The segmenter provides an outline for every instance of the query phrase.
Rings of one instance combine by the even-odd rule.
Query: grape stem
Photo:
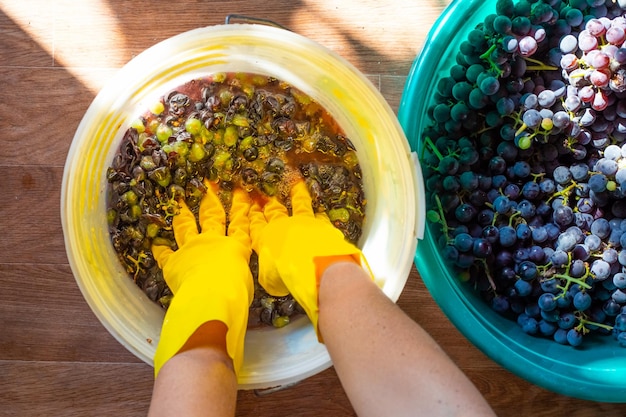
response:
[[[574,278],[566,274],[560,274],[559,273],[552,275],[553,278],[557,278],[566,280],[567,282],[566,287],[563,288],[564,292],[567,291],[567,290],[572,283],[575,283],[586,289],[591,289],[591,286],[582,280],[577,278]]]
[[[143,269],[140,265],[147,259],[148,255],[143,251],[142,251],[138,254],[136,259],[132,257],[133,256],[127,254],[126,257],[134,267],[134,269],[130,264],[129,266],[133,275],[135,283],[136,282],[139,274]]]
[[[521,57],[525,60],[536,65],[527,65],[526,69],[532,71],[542,71],[540,70],[548,71],[552,71],[560,69],[557,67],[548,65],[538,60],[528,57]]]
[[[575,329],[579,332],[583,334],[587,334],[590,330],[585,326],[591,325],[606,329],[606,330],[611,331],[613,328],[613,326],[588,320],[586,315],[580,311],[578,315],[577,313],[576,317],[579,321],[579,323]]]
[[[489,49],[479,56],[479,58],[485,60],[489,63],[490,67],[490,69],[494,71],[496,74],[498,78],[500,78],[504,72],[503,71],[493,60],[491,56],[492,52],[496,50],[498,45],[495,42]]]
[[[562,190],[555,193],[550,197],[549,197],[547,201],[549,202],[553,199],[560,196],[565,198],[564,199],[563,204],[566,205],[568,204],[568,200],[570,196],[570,194],[573,189],[578,187],[578,185],[575,181],[571,181],[571,184],[564,188]]]
[[[485,272],[487,278],[493,291],[496,291],[496,286],[494,281],[490,273],[489,272],[489,267],[487,264],[486,259],[482,259],[478,260],[483,264],[483,269]]]
[[[439,160],[443,160],[445,158],[444,157],[429,137],[425,137],[425,141],[426,145],[428,145],[436,156],[437,156]]]
[[[440,222],[439,222],[442,226],[442,231],[444,235],[445,236],[449,238],[449,230],[450,230],[445,219],[445,216],[441,202],[438,195],[436,193],[434,196],[438,211],[439,211]]]

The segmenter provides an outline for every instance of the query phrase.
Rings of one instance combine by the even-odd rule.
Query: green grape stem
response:
[[[480,59],[485,60],[489,63],[490,69],[494,71],[497,76],[497,78],[500,78],[503,74],[504,73],[502,69],[498,67],[498,66],[493,60],[491,56],[492,52],[496,50],[498,46],[495,42],[489,49],[479,56]]]
[[[483,269],[490,284],[492,290],[496,292],[496,287],[495,282],[492,277],[489,271],[489,267],[487,263],[486,259],[480,259],[479,262],[483,264]]]
[[[523,59],[530,63],[535,64],[533,65],[527,65],[526,69],[530,71],[552,71],[559,70],[559,68],[557,67],[548,65],[538,60],[528,57],[523,57]]]
[[[438,195],[436,193],[434,196],[437,207],[439,214],[440,219],[439,223],[441,224],[443,233],[449,240],[449,232],[450,230],[445,219],[445,217],[442,205]]]
[[[570,195],[571,191],[576,188],[579,187],[577,183],[575,181],[571,181],[571,184],[564,188],[562,190],[555,193],[546,201],[550,202],[553,199],[557,197],[564,197],[564,205],[567,205]]]
[[[562,288],[565,292],[573,283],[577,284],[586,289],[591,289],[591,286],[585,282],[584,281],[584,280],[572,277],[567,274],[561,274],[557,273],[552,276],[553,278],[557,278],[566,280],[567,282],[566,287]]]
[[[579,324],[575,328],[579,333],[586,334],[590,331],[587,327],[589,325],[597,326],[598,327],[603,328],[609,331],[613,330],[613,326],[588,320],[587,317],[584,313],[580,312],[580,314],[577,314],[576,317],[579,321]]]
[[[444,158],[443,154],[438,150],[436,146],[429,137],[425,137],[424,142],[425,140],[425,144],[429,146],[434,154],[436,155],[439,160],[443,160]]]

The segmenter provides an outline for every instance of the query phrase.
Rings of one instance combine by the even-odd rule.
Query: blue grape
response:
[[[530,181],[525,183],[522,187],[522,195],[526,198],[530,200],[533,200],[539,197],[541,193],[541,189],[539,184],[533,181]]]
[[[498,241],[499,237],[499,228],[493,225],[488,225],[483,228],[482,236],[489,242],[493,244],[494,243]]]
[[[561,250],[557,250],[556,249],[550,258],[550,261],[554,266],[559,267],[564,267],[569,261],[569,257],[567,251]]]
[[[626,289],[626,273],[622,272],[620,272],[613,275],[613,282],[616,288],[622,289]]]
[[[557,307],[561,309],[568,308],[571,306],[573,297],[570,292],[564,292],[566,293],[561,293],[559,297],[557,299]]]
[[[443,258],[448,260],[454,263],[458,260],[459,252],[457,248],[451,245],[446,245],[443,249],[442,254]]]
[[[568,330],[572,328],[576,325],[576,317],[571,313],[564,313],[559,317],[558,324],[560,329],[563,329]]]
[[[461,252],[466,252],[471,251],[469,250],[473,248],[473,240],[472,236],[467,233],[460,233],[454,237],[454,246]]]
[[[539,227],[533,227],[531,228],[533,241],[537,242],[538,243],[544,243],[548,238],[548,233],[546,228],[542,226],[537,226]]]
[[[512,114],[515,109],[515,104],[513,100],[509,97],[501,97],[496,103],[496,108],[501,116],[506,116]]]
[[[563,345],[567,345],[568,344],[567,337],[568,330],[562,329],[556,329],[553,335],[553,340],[558,343]]]
[[[618,331],[622,332],[626,332],[626,313],[622,312],[615,317],[614,326],[614,328]]]
[[[557,327],[554,323],[546,321],[547,320],[540,320],[538,324],[539,333],[544,336],[548,337],[552,336],[557,329]]]
[[[564,166],[559,166],[554,170],[553,175],[553,177],[555,181],[559,184],[566,184],[570,182],[572,178],[572,175],[569,168]]]
[[[493,298],[491,303],[492,309],[499,313],[506,313],[509,309],[510,306],[507,298],[503,296],[497,296]]]
[[[610,274],[610,265],[605,261],[601,259],[597,259],[592,262],[590,269],[590,271],[593,275],[595,279],[599,280],[603,280],[608,278]]]
[[[602,239],[598,236],[594,234],[592,234],[585,237],[585,241],[584,242],[587,247],[588,247],[590,251],[596,251],[600,249],[602,244]]]
[[[553,323],[557,323],[559,318],[559,311],[555,309],[550,311],[542,310],[541,309],[540,315],[541,319]]]
[[[525,223],[519,223],[516,229],[516,234],[517,240],[522,241],[523,241],[527,240],[531,238],[532,234],[530,227]]]
[[[620,313],[621,307],[621,305],[614,300],[613,299],[609,299],[603,304],[602,309],[605,314],[612,317],[615,316]]]
[[[570,329],[567,333],[567,341],[570,345],[575,347],[581,345],[583,340],[583,336],[581,332],[580,332],[575,329]]]
[[[504,247],[510,247],[514,245],[517,241],[516,231],[513,227],[509,226],[504,226],[500,228],[499,239],[500,244]]]
[[[527,200],[521,200],[517,206],[517,210],[524,219],[530,219],[535,216],[536,212],[536,208],[534,204]]]
[[[517,265],[516,271],[518,275],[522,280],[526,281],[530,281],[534,279],[537,275],[537,268],[536,264],[531,261],[525,260]]]
[[[476,217],[477,211],[475,207],[470,204],[466,203],[462,203],[456,208],[455,213],[456,218],[463,223],[467,223],[471,221]]]
[[[551,90],[543,90],[543,91],[539,93],[537,97],[539,105],[545,108],[548,108],[552,106],[556,101],[556,94]]]
[[[532,284],[526,281],[520,279],[515,282],[514,287],[518,295],[524,297],[529,295],[532,291]]]
[[[587,261],[589,259],[590,255],[590,251],[588,247],[586,245],[582,244],[576,244],[574,248],[573,248],[571,252],[574,259],[578,259],[583,261]]]
[[[575,259],[571,262],[570,267],[570,276],[577,278],[584,276],[587,271],[587,268],[584,261],[577,259]]]
[[[554,127],[561,129],[563,129],[570,125],[571,121],[571,119],[568,113],[564,111],[559,111],[555,113],[554,114],[552,119]]]
[[[626,304],[626,291],[622,291],[621,289],[617,289],[612,293],[611,297],[614,301],[620,304]]]
[[[467,191],[471,191],[478,188],[479,182],[477,174],[471,171],[464,171],[459,177],[459,181],[460,185],[463,189]]]
[[[622,156],[622,152],[620,147],[616,145],[608,145],[604,150],[604,157],[609,159],[615,161],[619,160]]]
[[[493,207],[496,212],[500,214],[506,214],[511,208],[511,203],[508,197],[503,195],[501,195],[495,199],[493,203]]]
[[[525,112],[524,113],[522,117],[522,121],[530,128],[534,128],[538,127],[542,120],[541,114],[535,109],[530,108],[532,109],[529,109]]]
[[[555,223],[562,227],[569,225],[574,221],[574,213],[571,207],[563,205],[559,205],[554,211],[553,215],[553,219]]]
[[[597,162],[595,166],[595,170],[601,173],[606,176],[613,176],[617,173],[618,169],[618,165],[615,160],[606,158],[602,158]]]
[[[590,295],[586,292],[580,291],[574,295],[573,301],[573,306],[578,310],[582,311],[586,310],[590,307],[592,303],[592,299]]]
[[[551,179],[547,178],[549,179],[543,179],[539,184],[541,191],[546,194],[551,194],[555,192],[556,190],[556,186],[555,182]]]
[[[488,240],[479,238],[474,240],[473,245],[473,253],[475,257],[480,258],[484,258],[492,253],[492,248],[491,244]]]
[[[603,174],[594,174],[589,177],[588,183],[591,190],[595,193],[600,193],[605,192],[608,181],[607,177]]]
[[[516,161],[513,167],[513,174],[518,178],[524,178],[528,177],[531,173],[531,168],[529,163],[525,161]]]
[[[520,196],[521,192],[520,187],[516,184],[512,183],[508,183],[504,190],[505,197],[506,195],[510,200],[515,200]]]
[[[529,318],[523,322],[521,326],[523,331],[528,334],[533,335],[538,333],[538,323],[536,319],[534,318]]]
[[[587,165],[583,163],[574,163],[569,169],[572,175],[572,179],[573,179],[578,182],[586,180],[589,176],[589,169]]]
[[[615,249],[611,248],[607,248],[603,251],[602,256],[602,260],[608,263],[609,264],[613,264],[617,262],[618,260],[618,253]]]
[[[541,310],[548,312],[555,310],[557,306],[557,302],[554,294],[550,293],[543,293],[538,299],[538,305]]]
[[[611,231],[611,227],[608,220],[604,218],[595,219],[591,226],[590,230],[592,234],[597,236],[601,239],[605,239],[610,235]]]

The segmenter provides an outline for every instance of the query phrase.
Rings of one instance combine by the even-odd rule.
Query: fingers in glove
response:
[[[312,207],[312,200],[305,182],[301,180],[299,181],[292,187],[291,192],[292,212],[294,216],[312,216],[314,215]]]
[[[263,231],[267,225],[267,221],[263,212],[262,206],[255,200],[250,207],[248,215],[250,223],[249,223],[251,242],[252,240],[252,247],[255,251],[259,252],[259,240],[261,235]]]
[[[279,200],[275,198],[271,198],[265,205],[263,208],[263,212],[268,223],[276,219],[284,217],[288,217],[288,210]]]
[[[165,245],[153,245],[151,249],[153,254],[153,256],[157,263],[160,268],[163,269],[169,258],[174,252],[169,246]]]
[[[230,213],[230,222],[228,228],[228,236],[236,239],[248,248],[251,246],[250,229],[250,218],[248,217],[250,210],[251,201],[247,192],[241,189],[236,189],[233,194],[233,198]]]
[[[207,234],[225,235],[225,228],[226,216],[224,208],[217,193],[218,191],[218,186],[216,183],[205,181],[205,185],[207,186],[207,191],[201,200],[199,212],[199,221],[202,233]]]
[[[173,217],[172,223],[175,239],[179,248],[183,246],[186,241],[199,234],[195,216],[183,200],[178,201],[179,207],[179,213]]]

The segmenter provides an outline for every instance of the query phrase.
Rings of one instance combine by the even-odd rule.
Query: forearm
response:
[[[489,416],[493,413],[481,394],[427,333],[390,301],[359,267],[350,263],[338,263],[329,267],[322,276],[319,292],[319,328],[341,382],[352,404],[359,416],[401,415]]]
[[[237,396],[237,381],[232,362],[225,349],[225,326],[219,322],[210,322],[199,328],[182,350],[164,364],[155,382],[152,400],[148,416],[152,417],[169,416],[203,417],[212,416],[217,417],[234,416]]]

